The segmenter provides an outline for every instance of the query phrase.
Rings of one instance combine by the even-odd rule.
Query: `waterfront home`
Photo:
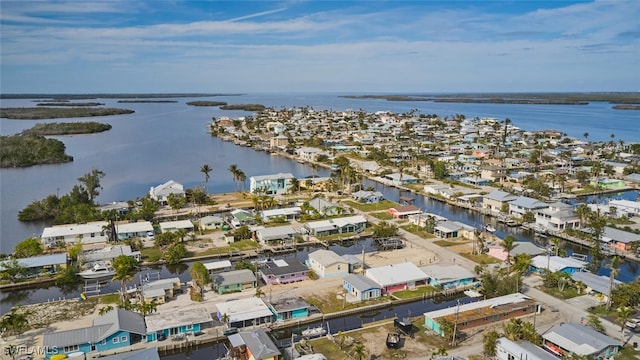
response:
[[[330,201],[325,200],[321,198],[317,197],[312,199],[308,201],[309,206],[314,209],[316,213],[326,217],[336,216],[337,215],[341,215],[344,211],[344,209],[334,203]]]
[[[221,229],[225,224],[225,222],[223,218],[219,216],[214,215],[211,215],[203,217],[199,220],[199,228],[202,230],[210,230]]]
[[[235,228],[239,227],[243,225],[250,225],[255,224],[256,220],[254,214],[248,210],[240,209],[235,209],[230,212],[231,217],[230,224]]]
[[[280,321],[304,318],[309,316],[309,310],[312,306],[303,299],[298,297],[299,298],[287,298],[270,300],[267,304],[274,315],[276,321]]]
[[[561,357],[573,355],[583,356],[588,358],[601,360],[613,358],[619,351],[622,347],[620,341],[614,339],[589,327],[575,323],[561,323],[542,335],[543,341],[543,347],[547,349],[557,356]]]
[[[640,201],[633,201],[623,199],[619,200],[613,200],[609,201],[608,206],[616,208],[616,213],[621,214],[618,216],[624,216],[629,217],[636,216],[640,216]]]
[[[142,260],[140,251],[132,251],[131,246],[127,245],[111,245],[102,248],[86,251],[81,252],[78,256],[79,260],[84,263],[104,262],[108,262],[119,256],[123,255],[132,257],[138,261]]]
[[[431,265],[420,267],[420,268],[428,277],[428,285],[437,286],[443,289],[455,288],[461,286],[465,286],[471,284],[475,281],[475,275],[474,273],[459,265]]]
[[[482,208],[498,213],[502,211],[504,205],[508,206],[509,202],[514,201],[517,197],[509,193],[499,190],[494,190],[488,194],[484,195],[483,199]]]
[[[221,261],[209,262],[203,263],[203,264],[211,276],[217,273],[229,271],[233,270],[233,266],[229,260],[219,260]]]
[[[534,272],[538,273],[542,273],[547,270],[553,272],[563,272],[571,275],[572,274],[579,271],[583,271],[589,263],[570,257],[565,257],[546,255],[539,255],[532,258],[530,269]]]
[[[162,233],[170,232],[174,232],[180,230],[180,229],[184,230],[188,232],[194,232],[194,224],[189,220],[178,220],[176,221],[172,221],[160,222],[159,225]]]
[[[406,218],[409,220],[409,223],[416,225],[420,227],[425,227],[431,222],[436,223],[442,221],[447,221],[448,219],[439,215],[425,212],[420,212],[422,213],[410,215]]]
[[[601,242],[608,243],[610,250],[625,251],[629,251],[633,248],[633,244],[640,242],[640,235],[610,227],[604,227],[604,231],[601,238]]]
[[[273,322],[273,313],[261,298],[254,297],[227,301],[216,304],[216,316],[219,321],[224,321],[226,317],[228,321],[226,322],[228,327],[243,328],[249,326],[254,326],[262,324],[268,324]]]
[[[434,234],[438,237],[442,239],[455,239],[463,236],[461,234],[463,228],[463,224],[459,222],[451,221],[438,221],[434,228]]]
[[[496,358],[499,360],[513,360],[517,359],[536,360],[557,360],[558,358],[550,353],[539,347],[525,340],[523,340],[516,342],[510,340],[504,337],[500,337],[496,343]]]
[[[278,135],[269,139],[269,147],[273,149],[278,148],[282,149],[286,148],[289,142],[289,140],[287,136],[282,135]]]
[[[383,293],[390,293],[396,291],[415,288],[416,286],[425,285],[428,280],[428,276],[414,264],[410,262],[403,262],[405,263],[393,264],[380,267],[367,269],[365,273],[365,276],[376,283],[381,287]]]
[[[28,271],[24,275],[28,277],[35,276],[45,273],[55,273],[62,269],[66,268],[67,264],[67,253],[60,253],[56,254],[45,255],[16,259],[19,266],[26,269]],[[0,272],[4,271],[9,266],[11,266],[9,260],[0,261]]]
[[[44,348],[47,349],[46,359],[50,359],[52,355],[61,354],[68,354],[76,352],[88,353],[95,352],[103,352],[130,346],[141,341],[146,332],[145,322],[141,314],[118,308],[116,308],[103,315],[98,316],[93,322],[92,326],[73,329],[69,330],[45,333],[43,341]]]
[[[623,282],[616,279],[613,280],[613,284],[611,284],[611,280],[609,276],[599,275],[590,272],[585,271],[581,272],[576,272],[571,275],[572,280],[576,282],[581,282],[585,287],[585,293],[599,294],[603,296],[605,301],[609,298],[610,286],[613,285],[610,289],[614,289]]]
[[[210,312],[204,307],[198,307],[187,309],[176,309],[169,311],[161,311],[145,316],[146,326],[146,338],[148,342],[153,341],[158,341],[172,337],[201,331],[204,328],[212,326],[213,320]]]
[[[235,292],[239,292],[243,290],[256,288],[257,284],[257,280],[255,275],[250,269],[240,269],[240,270],[218,273],[211,277],[212,287],[214,290],[220,294]]]
[[[541,248],[530,242],[523,241],[521,242],[514,242],[513,249],[509,253],[512,258],[520,254],[526,254],[532,257],[545,253],[547,251],[545,249]],[[506,261],[507,257],[507,253],[502,246],[490,246],[488,250],[488,255],[498,259],[502,261]]]
[[[528,212],[535,213],[535,211],[548,208],[548,204],[540,201],[536,199],[523,196],[518,196],[512,201],[508,202],[509,208],[509,214],[513,216],[521,218]]]
[[[605,189],[617,189],[624,188],[626,185],[624,181],[618,179],[608,178],[596,178],[598,179],[594,179],[590,180],[590,185],[591,185],[598,188]]]
[[[289,225],[282,225],[284,226],[268,227],[263,227],[255,230],[255,237],[257,241],[262,244],[270,244],[276,242],[282,242],[287,243],[292,241],[296,238],[300,236],[300,233],[291,226]]]
[[[420,214],[421,210],[414,205],[401,205],[393,207],[387,209],[387,213],[391,215],[394,219],[405,219],[412,215]]]
[[[320,155],[329,155],[329,154],[322,150],[317,148],[309,147],[296,148],[295,153],[301,160],[308,161],[316,161],[317,156]]]
[[[296,207],[283,208],[277,209],[272,209],[262,210],[260,213],[261,218],[265,221],[270,221],[274,219],[294,220],[299,217],[302,211],[301,208],[296,206]]]
[[[580,219],[579,217],[570,205],[559,202],[549,204],[549,207],[545,209],[540,209],[535,212],[535,217],[536,227],[544,230],[557,231],[563,231],[567,229],[575,229],[580,227]]]
[[[359,202],[367,204],[376,203],[384,199],[384,198],[383,194],[377,191],[367,191],[361,190],[351,194],[354,199],[355,200]]]
[[[498,182],[503,181],[506,177],[506,171],[503,167],[494,165],[484,165],[480,167],[480,177],[488,180],[492,182]]]
[[[185,193],[183,185],[173,180],[169,180],[163,184],[150,188],[149,194],[152,199],[166,205],[168,202],[168,198],[170,194],[174,194],[178,196],[184,197]]]
[[[65,245],[72,245],[80,241],[83,244],[106,243],[108,238],[105,232],[108,223],[104,221],[99,221],[83,224],[72,224],[58,225],[44,228],[41,236],[41,240],[44,246],[48,248],[52,248],[61,243]]]
[[[520,293],[514,293],[498,297],[450,307],[425,313],[425,327],[442,336],[445,336],[440,322],[443,318],[458,328],[458,330],[462,330],[484,325],[491,323],[532,314],[538,309],[534,300]]]
[[[400,186],[404,185],[415,184],[419,182],[419,179],[411,175],[402,173],[390,173],[392,174],[387,174],[382,177],[385,181],[389,183],[393,186]]]
[[[127,223],[119,223],[115,224],[115,228],[117,235],[118,240],[125,240],[133,238],[144,238],[153,237],[154,229],[150,221],[140,221],[139,222]]]
[[[250,192],[254,194],[261,193],[268,195],[279,195],[284,194],[288,191],[292,184],[292,180],[296,178],[291,173],[278,173],[278,174],[255,176],[250,177]]]
[[[382,296],[382,288],[374,281],[362,275],[356,274],[351,274],[343,277],[343,287],[347,292],[347,297],[360,301],[368,300]]]
[[[173,299],[182,289],[181,283],[179,278],[175,277],[173,278],[161,279],[144,283],[142,287],[141,296],[143,301],[147,303],[154,302],[158,304],[163,304],[167,301]]]
[[[123,215],[128,214],[130,210],[128,202],[120,201],[118,202],[113,202],[108,204],[100,205],[97,209],[102,212],[114,211],[119,215]]]
[[[264,329],[259,328],[249,331],[244,331],[228,336],[228,339],[231,346],[229,350],[231,356],[235,359],[260,360],[277,360],[281,358],[281,352],[271,339]]]
[[[341,277],[349,273],[349,264],[345,259],[334,252],[330,250],[319,249],[308,254],[308,264],[317,276],[324,278]]]
[[[269,261],[261,267],[258,272],[260,277],[263,279],[266,284],[284,284],[292,282],[302,281],[308,279],[308,275],[309,269],[298,260],[294,258],[288,259],[278,259]]]
[[[117,353],[113,355],[100,356],[100,360],[160,360],[160,357],[158,353],[158,349],[155,347],[151,347],[153,348],[148,348],[130,351],[129,352]]]
[[[358,233],[366,229],[367,221],[365,217],[361,215],[352,216],[311,222],[306,223],[304,227],[309,234],[316,236],[326,236],[334,234]]]

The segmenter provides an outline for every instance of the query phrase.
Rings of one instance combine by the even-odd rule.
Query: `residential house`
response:
[[[266,284],[284,284],[292,282],[302,281],[308,279],[308,275],[309,269],[297,259],[293,258],[285,259],[272,260],[263,265],[258,272],[260,277],[264,280]]]
[[[355,200],[359,202],[368,204],[372,203],[376,203],[384,199],[384,197],[382,193],[377,191],[367,191],[361,190],[351,194],[354,199]]]
[[[118,202],[113,202],[108,204],[100,205],[98,209],[102,212],[114,211],[119,215],[123,215],[128,214],[130,210],[128,202],[120,201]]]
[[[203,264],[211,276],[218,273],[225,272],[233,270],[233,266],[229,260],[219,260],[221,261],[203,263]]]
[[[158,349],[155,347],[151,347],[153,348],[148,348],[119,353],[114,354],[112,355],[100,356],[100,360],[160,360],[160,357],[158,353]]]
[[[391,293],[396,291],[415,288],[416,286],[425,285],[428,280],[428,276],[414,264],[410,262],[388,265],[380,267],[367,269],[365,273],[365,276],[376,283],[381,287],[383,293]]]
[[[542,334],[543,342],[543,347],[547,349],[557,356],[561,357],[565,356],[569,356],[573,354],[587,357],[591,359],[600,360],[609,359],[617,355],[622,347],[620,341],[614,339],[591,328],[578,323],[561,323],[550,330]]]
[[[587,293],[598,294],[603,295],[605,300],[609,297],[610,289],[615,289],[618,285],[622,283],[620,280],[614,279],[612,284],[609,276],[607,276],[594,274],[590,272],[584,271],[571,274],[571,278],[576,282],[580,282],[586,287],[585,290]]]
[[[300,207],[288,207],[290,208],[270,209],[266,210],[262,210],[260,213],[261,218],[265,221],[270,221],[274,219],[294,220],[299,217],[302,211]]]
[[[497,360],[517,360],[521,359],[534,360],[557,360],[557,357],[541,348],[525,340],[515,342],[501,336],[496,343],[496,356]]]
[[[332,202],[325,200],[318,197],[308,201],[309,205],[319,214],[323,216],[334,216],[341,215],[344,211],[344,209]]]
[[[271,138],[270,139],[270,148],[284,148],[288,145],[289,141],[288,142],[288,137],[283,135],[278,135]]]
[[[117,234],[118,240],[125,240],[133,238],[148,238],[151,233],[152,237],[154,233],[153,225],[148,221],[141,221],[139,222],[127,223],[123,223],[115,224],[115,229]]]
[[[281,352],[271,339],[264,329],[258,328],[253,330],[244,332],[239,332],[228,337],[229,342],[231,346],[229,350],[231,356],[235,359],[260,360],[277,360],[281,358]]]
[[[400,219],[405,219],[412,215],[420,214],[421,210],[414,205],[406,205],[402,206],[397,206],[387,209],[387,213],[389,213],[393,218]]]
[[[316,148],[308,147],[302,147],[295,150],[296,153],[299,158],[305,161],[316,161],[317,156],[322,154],[326,154],[325,152],[320,149]]]
[[[162,233],[169,232],[174,232],[182,229],[188,232],[194,232],[194,224],[189,220],[179,220],[177,221],[172,221],[160,222],[159,225]]]
[[[43,341],[43,346],[47,351],[44,358],[49,359],[52,355],[62,354],[68,354],[76,352],[90,353],[95,352],[103,352],[130,346],[141,341],[146,332],[145,322],[143,318],[140,314],[119,308],[115,308],[107,313],[99,316],[93,320],[92,326],[73,329],[69,330],[45,333]]]
[[[36,276],[43,273],[55,273],[62,269],[66,268],[67,264],[67,253],[59,253],[57,254],[44,255],[26,258],[17,259],[18,265],[23,268],[27,269],[25,276]],[[5,270],[8,265],[10,267],[9,260],[0,261],[0,271]]]
[[[480,167],[480,176],[481,178],[489,180],[493,182],[499,182],[505,180],[506,176],[506,170],[500,166],[490,165],[485,165]]]
[[[598,179],[594,179],[590,180],[590,185],[591,185],[598,188],[605,189],[620,189],[625,187],[626,185],[624,181],[622,180],[610,178],[596,178]]]
[[[497,213],[501,212],[504,206],[508,206],[509,203],[517,198],[516,196],[506,192],[498,190],[494,190],[483,197],[483,203],[482,207],[492,212]]]
[[[425,313],[425,327],[441,335],[445,334],[439,322],[443,319],[448,321],[460,330],[471,328],[516,317],[520,317],[532,314],[538,310],[534,300],[520,293],[516,293],[493,298],[469,303],[429,312]]]
[[[278,173],[278,174],[255,176],[250,177],[250,193],[263,193],[267,195],[279,195],[284,194],[288,191],[292,184],[292,180],[296,178],[291,173]]]
[[[141,296],[144,302],[149,303],[154,302],[158,304],[163,304],[167,301],[173,299],[182,289],[181,283],[179,278],[175,277],[173,278],[161,279],[144,283],[142,287]]]
[[[287,320],[304,318],[309,316],[309,310],[312,306],[303,299],[298,297],[299,298],[287,298],[270,300],[267,304],[274,315],[276,321],[282,321]]]
[[[534,215],[537,210],[544,209],[548,208],[549,205],[536,199],[523,196],[518,196],[514,200],[509,202],[509,214],[513,216],[521,218],[528,212]]]
[[[376,282],[362,275],[355,274],[351,274],[343,277],[343,287],[347,292],[347,296],[358,301],[362,301],[380,297],[382,294],[382,289]]]
[[[221,321],[228,317],[227,326],[230,327],[241,328],[263,324],[268,324],[273,322],[273,314],[272,312],[262,299],[255,297],[240,299],[218,303],[215,305],[217,309],[216,316]]]
[[[420,267],[420,268],[428,277],[428,285],[437,286],[444,289],[457,288],[457,287],[469,285],[475,282],[476,277],[474,273],[459,265],[431,265]]]
[[[210,312],[204,307],[197,307],[186,309],[175,309],[171,311],[167,311],[157,312],[146,316],[145,319],[147,327],[146,336],[148,342],[166,339],[176,335],[200,332],[204,328],[212,326],[213,320]]]
[[[541,273],[547,270],[553,272],[558,272],[556,271],[564,272],[571,275],[576,272],[584,270],[588,264],[585,262],[569,257],[564,257],[548,255],[539,255],[532,258],[531,270],[538,273]]]
[[[390,183],[393,186],[400,186],[405,185],[414,184],[418,183],[419,179],[413,176],[408,174],[398,173],[393,173],[389,174],[383,175],[383,179]]]
[[[83,224],[70,224],[53,226],[44,228],[41,236],[41,240],[44,246],[48,248],[55,247],[59,242],[67,245],[72,245],[80,241],[83,244],[106,243],[108,240],[105,230],[108,224],[107,222],[102,221]]]
[[[235,229],[243,225],[250,225],[255,224],[256,221],[253,213],[249,211],[242,209],[235,209],[230,212],[231,218],[231,224]]]
[[[223,218],[219,216],[214,215],[210,215],[208,216],[202,217],[199,222],[199,226],[201,230],[210,230],[221,229],[225,224],[225,222]]]
[[[610,227],[604,227],[604,231],[601,238],[601,241],[608,244],[610,250],[625,251],[629,251],[633,248],[633,244],[640,242],[640,235]]]
[[[290,242],[295,238],[300,236],[300,233],[293,228],[292,226],[288,225],[282,225],[284,226],[269,227],[265,227],[255,230],[255,236],[257,241],[262,244],[270,244],[276,242]]]
[[[132,251],[131,246],[127,245],[111,245],[105,247],[88,251],[85,251],[79,254],[78,257],[83,263],[108,262],[122,255],[128,256],[132,257],[138,261],[142,260],[140,251]]]
[[[618,200],[611,200],[608,205],[616,208],[616,212],[624,216],[629,217],[636,216],[640,216],[640,201],[633,201],[622,199]]]
[[[212,285],[213,289],[220,294],[235,292],[239,292],[243,290],[256,288],[257,284],[257,280],[255,275],[250,269],[240,269],[240,270],[218,273],[211,277]]]
[[[168,204],[168,195],[173,194],[183,197],[185,196],[185,193],[183,185],[173,180],[170,180],[165,183],[155,187],[151,187],[149,193],[151,198],[163,204]]]
[[[453,239],[457,238],[462,237],[461,232],[463,227],[461,223],[453,221],[438,221],[434,229],[434,234],[438,237],[444,239]]]
[[[513,249],[509,253],[511,258],[523,253],[528,255],[532,257],[545,253],[547,251],[545,249],[541,248],[530,242],[523,241],[521,242],[514,242]],[[488,255],[498,259],[502,261],[506,261],[507,257],[507,253],[502,246],[490,246],[488,250]]]
[[[358,233],[366,229],[367,221],[365,217],[361,215],[352,216],[311,222],[306,223],[304,227],[309,234],[316,236],[326,236],[335,234]]]
[[[308,262],[310,269],[312,269],[316,275],[322,278],[342,277],[343,276],[349,274],[349,264],[345,259],[334,252],[330,250],[319,249],[308,254]]]
[[[537,210],[535,213],[536,227],[546,230],[555,231],[563,231],[567,229],[574,229],[580,227],[580,219],[571,206],[557,201],[556,203],[550,204],[548,208]]]

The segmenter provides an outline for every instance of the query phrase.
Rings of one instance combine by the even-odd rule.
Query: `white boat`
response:
[[[306,338],[312,338],[322,336],[326,334],[327,332],[328,331],[321,326],[318,327],[312,328],[306,328],[308,329],[302,331],[301,335]]]
[[[485,231],[490,232],[488,233],[493,233],[497,230],[494,227],[489,224],[488,224],[486,225],[485,226]]]
[[[79,272],[78,275],[83,278],[88,279],[92,279],[109,277],[115,275],[115,269],[107,264],[95,264],[92,268]]]

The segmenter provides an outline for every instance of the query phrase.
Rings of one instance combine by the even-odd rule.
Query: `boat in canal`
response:
[[[92,265],[94,266],[77,274],[84,279],[97,279],[102,278],[111,277],[115,275],[115,269],[111,265],[103,263],[99,263]]]
[[[324,335],[328,332],[327,331],[324,327],[320,326],[316,327],[310,328],[308,328],[302,331],[301,335],[305,338],[312,338],[319,337]]]
[[[496,229],[490,224],[486,224],[484,228],[486,232],[493,233],[497,232],[496,231]]]

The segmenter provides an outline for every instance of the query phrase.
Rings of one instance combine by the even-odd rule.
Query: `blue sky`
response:
[[[2,93],[173,92],[257,93],[262,92],[363,92],[367,93],[406,92],[639,91],[640,84],[640,0],[585,1],[224,1],[10,1],[2,0],[0,12],[1,30],[0,84]]]

